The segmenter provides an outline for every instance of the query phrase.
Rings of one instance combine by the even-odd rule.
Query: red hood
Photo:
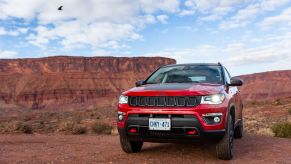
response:
[[[224,86],[219,84],[197,83],[169,83],[167,84],[149,84],[138,87],[133,88],[123,93],[124,94],[130,96],[179,96],[198,95],[205,95],[221,93],[224,90]]]

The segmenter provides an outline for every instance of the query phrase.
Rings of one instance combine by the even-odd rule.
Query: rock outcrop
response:
[[[265,101],[283,98],[287,98],[291,97],[291,70],[287,70],[283,71],[274,71],[244,75],[240,76],[240,78],[244,80],[244,84],[241,88],[241,92],[242,96],[245,101],[253,102],[258,101]]]
[[[144,79],[152,72],[160,66],[167,64],[173,64],[177,62],[174,59],[158,57],[135,57],[131,58],[121,57],[73,57],[59,56],[52,57],[29,59],[0,59],[0,102],[7,104],[16,104],[23,107],[31,109],[53,109],[57,110],[83,108],[91,108],[109,106],[114,106],[121,92],[134,86],[137,80]]]

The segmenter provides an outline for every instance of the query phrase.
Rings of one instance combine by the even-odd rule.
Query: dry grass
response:
[[[283,105],[280,99],[276,99],[275,101],[275,105]]]
[[[111,134],[112,129],[113,127],[105,123],[101,122],[95,122],[91,127],[93,132],[99,134]]]
[[[92,109],[72,111],[31,111],[31,110],[12,112],[14,113],[8,113],[10,112],[5,110],[6,114],[0,115],[0,133],[38,133],[45,134],[50,133],[73,134],[99,133],[102,134],[110,134],[108,129],[112,130],[112,126],[108,124],[105,124],[105,122],[111,122],[115,117],[115,109],[107,107],[106,110],[100,109]],[[104,123],[99,125],[92,126],[97,122],[102,122]],[[96,127],[94,130],[92,127]]]
[[[3,133],[22,133],[31,134],[33,133],[33,129],[31,125],[24,122],[13,120],[12,121],[2,122],[0,125],[0,132]]]
[[[72,129],[72,134],[85,134],[87,131],[86,127],[85,127],[81,125],[75,125]]]
[[[274,134],[272,130],[273,129],[267,128],[260,128],[260,130],[259,128],[257,132],[256,130],[256,134],[258,135],[265,136],[274,136]]]
[[[275,136],[275,134],[272,128],[274,125],[279,124],[277,123],[282,124],[287,122],[291,122],[291,115],[288,114],[291,108],[291,98],[286,98],[288,99],[279,99],[267,102],[262,102],[250,103],[246,105],[243,111],[244,121],[245,130],[249,133],[254,134],[268,136]]]
[[[272,128],[273,132],[274,132],[276,137],[278,137],[291,138],[291,123],[287,122],[288,123],[281,123],[275,124]]]

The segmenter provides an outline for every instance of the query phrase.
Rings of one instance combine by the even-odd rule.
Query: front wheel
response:
[[[216,148],[216,152],[217,156],[219,159],[228,160],[232,159],[233,153],[233,147],[234,133],[232,117],[229,114],[227,122],[226,132],[223,138],[217,143]]]
[[[120,134],[120,143],[122,148],[124,152],[129,153],[135,153],[140,151],[143,145],[143,141],[133,141],[129,140],[127,136],[124,134]]]

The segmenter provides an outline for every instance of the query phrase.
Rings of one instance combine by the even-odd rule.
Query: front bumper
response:
[[[123,121],[117,121],[118,131],[132,139],[136,139],[145,141],[156,142],[161,142],[190,140],[205,140],[203,139],[217,140],[221,139],[224,135],[225,131],[227,110],[227,103],[217,105],[199,105],[195,107],[189,108],[146,108],[130,107],[126,104],[120,104],[118,107],[118,111],[126,113],[125,114]],[[171,118],[171,131],[155,131],[149,130],[149,117],[167,118]],[[207,114],[208,113],[222,113],[221,119],[221,123],[209,125],[203,118],[203,114]],[[187,129],[196,129],[198,133],[195,135],[189,135],[186,133]],[[139,133],[133,134],[129,133],[128,128],[131,127],[136,127],[138,132]]]
[[[176,141],[211,140],[215,140],[213,141],[220,140],[224,135],[225,131],[224,129],[218,130],[204,130],[201,125],[198,119],[193,115],[182,114],[160,115],[162,114],[156,115],[151,115],[151,117],[155,117],[162,118],[171,117],[171,131],[157,131],[149,130],[148,124],[149,116],[148,114],[139,115],[135,114],[128,116],[125,127],[123,128],[119,127],[118,129],[121,134],[125,135],[132,140],[139,140],[153,142],[163,142]],[[190,135],[186,131],[194,128],[198,133]],[[137,133],[130,133],[129,129],[133,127],[137,129]]]

